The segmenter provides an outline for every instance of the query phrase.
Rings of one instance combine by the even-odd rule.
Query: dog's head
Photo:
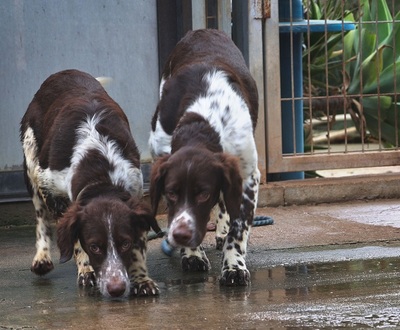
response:
[[[137,258],[136,253],[146,253],[146,237],[151,225],[155,223],[151,210],[138,200],[132,197],[125,202],[117,198],[103,197],[92,198],[88,203],[83,205],[76,201],[72,204],[64,215],[59,221],[57,227],[57,243],[60,250],[60,262],[63,263],[71,259],[74,252],[74,245],[79,240],[83,249],[87,254],[96,276],[97,283],[102,294],[107,297],[125,297],[129,295],[130,287],[129,269]]]
[[[170,156],[165,156],[157,160],[152,168],[150,193],[154,215],[156,213],[161,196],[165,196],[168,206],[169,242],[173,245],[196,247],[201,243],[206,233],[211,210],[218,201],[222,192],[228,213],[233,220],[239,217],[242,194],[242,182],[237,159],[224,153],[213,153],[204,148],[183,147]]]

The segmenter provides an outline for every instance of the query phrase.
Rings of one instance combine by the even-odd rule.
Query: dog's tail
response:
[[[107,87],[112,83],[113,79],[114,78],[103,76],[99,76],[101,77],[97,77],[96,80],[105,88]]]

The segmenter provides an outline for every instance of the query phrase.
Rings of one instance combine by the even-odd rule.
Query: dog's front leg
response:
[[[181,255],[182,269],[185,271],[207,271],[211,269],[211,265],[208,259],[202,246],[198,246],[197,248],[190,248],[186,247],[181,249]]]
[[[143,296],[153,296],[159,294],[159,290],[158,286],[148,275],[146,259],[147,247],[147,233],[146,231],[137,244],[135,244],[132,250],[132,262],[129,268],[129,272],[132,290],[134,295]]]
[[[31,266],[31,271],[38,275],[44,275],[49,272],[54,268],[50,253],[51,241],[51,229],[50,224],[52,217],[45,204],[39,196],[37,190],[34,190],[32,200],[35,208],[36,214],[36,253]]]
[[[250,284],[250,275],[245,262],[245,258],[247,250],[247,243],[257,203],[260,174],[259,170],[255,168],[251,175],[243,182],[243,196],[241,206],[240,218],[236,219],[231,219],[230,228],[229,232],[226,238],[223,250],[222,271],[219,284],[229,286],[245,286]]]
[[[225,203],[224,202],[222,194],[219,201],[212,210],[212,216],[215,220],[216,224],[216,233],[215,237],[216,241],[216,249],[218,250],[222,250],[223,248],[224,242],[228,232],[229,231],[230,221],[229,215],[226,209]]]
[[[223,250],[222,273],[220,279],[220,284],[228,286],[244,286],[250,284],[250,274],[246,266],[245,259],[247,248],[247,243],[250,227],[246,221],[243,221],[239,218],[232,221],[231,222],[230,230],[226,239]]]
[[[78,239],[74,246],[74,258],[77,266],[78,272],[78,277],[77,279],[78,285],[85,286],[96,286],[96,280],[93,268],[90,264],[89,258],[85,251],[83,250]]]
[[[49,272],[54,268],[50,253],[51,241],[51,230],[50,225],[52,218],[53,218],[48,209],[45,202],[45,197],[40,187],[41,182],[42,170],[39,165],[37,140],[34,131],[28,126],[24,132],[21,131],[23,137],[22,141],[24,153],[24,161],[26,169],[26,176],[29,181],[28,185],[32,188],[32,200],[36,214],[36,252],[31,267],[31,271],[38,275],[44,275]]]

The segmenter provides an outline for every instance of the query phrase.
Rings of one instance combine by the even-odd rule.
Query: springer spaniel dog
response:
[[[149,144],[155,162],[152,169],[150,194],[154,213],[156,212],[161,196],[165,197],[168,207],[168,242],[173,246],[181,246],[182,269],[187,270],[209,270],[210,264],[201,244],[207,230],[207,223],[211,217],[216,223],[216,247],[223,250],[222,271],[220,278],[220,284],[229,286],[248,285],[250,281],[250,274],[246,266],[245,259],[248,238],[257,203],[260,174],[257,166],[258,158],[254,137],[258,111],[258,94],[255,82],[251,76],[240,51],[226,34],[216,30],[204,29],[189,32],[176,46],[170,55],[164,69],[160,86],[160,100],[153,118]]]
[[[26,182],[36,211],[36,253],[31,268],[36,275],[43,275],[54,269],[50,254],[51,234],[51,220],[58,219],[57,240],[60,251],[60,262],[64,263],[74,256],[78,270],[78,285],[97,285],[103,296],[113,298],[126,297],[131,293],[139,295],[156,295],[159,291],[157,285],[148,277],[146,263],[147,234],[151,226],[156,232],[160,230],[150,208],[140,201],[143,183],[138,149],[132,137],[127,117],[119,106],[106,92],[98,81],[89,74],[75,70],[67,70],[52,75],[45,80],[31,102],[21,122],[21,138],[24,154],[24,165]]]

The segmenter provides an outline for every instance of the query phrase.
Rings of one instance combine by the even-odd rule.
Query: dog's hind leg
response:
[[[85,286],[96,286],[96,280],[93,268],[90,264],[89,258],[85,251],[83,250],[78,239],[74,246],[74,258],[77,266],[78,272],[78,276],[77,281],[78,285]]]

